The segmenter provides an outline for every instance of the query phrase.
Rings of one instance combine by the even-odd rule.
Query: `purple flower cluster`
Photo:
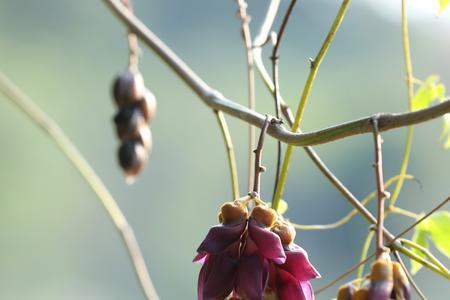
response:
[[[248,219],[247,213],[238,215],[234,220],[227,220],[221,213],[220,218],[223,223],[212,227],[198,249],[198,254],[193,261],[203,263],[198,280],[198,300],[223,300],[230,296],[234,299],[262,300],[265,294],[275,294],[279,300],[314,300],[314,295],[309,281],[320,276],[308,259],[306,251],[292,242],[293,236],[287,244],[281,242],[286,239],[278,234],[287,231],[273,230],[282,226],[292,226],[285,222],[282,224],[274,221],[265,222],[274,214],[267,208],[258,207],[258,215],[252,213]],[[266,215],[261,217],[261,211]]]

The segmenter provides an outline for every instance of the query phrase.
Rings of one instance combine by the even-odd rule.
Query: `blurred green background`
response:
[[[111,123],[115,110],[110,95],[111,79],[127,65],[126,31],[101,1],[0,0],[0,69],[23,89],[62,127],[105,182],[134,228],[161,299],[195,299],[198,265],[191,263],[197,247],[211,225],[216,224],[218,207],[230,198],[229,178],[225,153],[219,129],[211,111],[144,46],[141,67],[146,83],[158,98],[158,115],[152,126],[154,149],[145,171],[134,185],[127,186],[116,162],[117,143]],[[0,94],[0,300],[34,299],[143,299],[122,241],[95,195],[54,144],[4,97]],[[306,111],[303,129],[309,131],[377,112],[398,112],[407,109],[400,25],[400,1],[354,1],[321,68]],[[191,1],[135,0],[135,9],[138,16],[210,84],[238,102],[246,103],[245,58],[234,1]],[[298,2],[281,48],[281,87],[285,99],[295,108],[308,71],[308,58],[316,54],[341,1],[306,0]],[[406,182],[398,204],[417,212],[426,211],[450,194],[450,152],[442,149],[439,138],[443,120],[435,120],[416,128],[409,172],[422,183]],[[301,150],[296,151],[284,197],[289,203],[288,217],[295,222],[309,224],[333,222],[350,210],[350,206],[316,169]],[[450,17],[448,13],[436,18],[436,4],[430,0],[412,1],[410,25],[414,76],[424,80],[429,74],[439,74],[444,84],[450,87]],[[298,232],[296,242],[306,249],[323,278],[312,282],[316,288],[357,262],[368,228],[367,223],[360,216],[335,231]],[[363,135],[316,147],[325,162],[359,198],[374,190],[372,136]],[[406,129],[384,133],[385,178],[396,175],[401,159]],[[242,194],[246,193],[246,125],[228,117],[236,149]],[[429,299],[449,299],[450,283],[427,270],[421,270],[415,277]],[[262,177],[262,196],[271,198],[275,160],[275,141],[268,138],[262,163],[269,169]],[[257,111],[274,113],[272,99],[258,79],[257,84]],[[255,33],[269,1],[248,0],[253,29]],[[413,221],[402,217],[388,218],[387,225],[393,233],[398,233]],[[317,299],[331,299],[336,287],[320,295]],[[289,1],[282,1],[283,12]],[[437,254],[448,266],[448,259]],[[269,58],[270,48],[263,55]]]

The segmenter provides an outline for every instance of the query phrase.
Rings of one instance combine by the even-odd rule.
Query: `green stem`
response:
[[[232,192],[233,199],[239,199],[239,192],[238,179],[236,163],[233,144],[231,136],[224,116],[221,111],[214,110],[215,115],[216,115],[219,126],[221,130],[226,149],[228,159],[228,163],[230,171],[231,182]]]
[[[323,230],[334,229],[339,227],[349,222],[358,212],[357,208],[349,212],[349,213],[339,220],[333,223],[328,224],[314,225],[303,225],[299,224],[291,223],[296,229],[303,230]],[[368,195],[361,201],[361,205],[365,205],[377,196],[376,190]],[[385,183],[385,187],[387,188],[394,183],[400,180],[401,176],[397,175],[389,179]],[[414,177],[410,175],[405,175],[406,179],[413,179]]]
[[[365,241],[362,249],[360,258],[360,262],[366,261],[368,253],[369,248],[374,235],[374,231],[372,230],[370,230]],[[357,273],[357,277],[355,278],[362,278],[365,264],[363,262],[359,267]]]
[[[450,279],[450,273],[447,272],[443,270],[438,266],[437,266],[433,263],[426,260],[412,251],[404,247],[395,247],[396,250],[401,253],[416,261],[434,272],[444,277],[445,278]]]
[[[292,132],[297,132],[299,129],[307,102],[315,79],[320,66],[334,38],[336,33],[340,26],[347,10],[350,0],[344,0],[334,20],[326,38],[315,59],[311,63],[311,68],[304,88],[301,97],[292,128]],[[293,148],[290,144],[286,150],[283,162],[277,187],[272,204],[273,209],[277,210],[284,188],[288,174],[288,170],[292,159]]]
[[[410,112],[412,109],[412,103],[414,96],[414,80],[412,68],[408,27],[408,22],[406,2],[408,0],[402,0],[401,8],[402,14],[402,32],[403,52],[406,74],[406,79],[408,98],[408,105]],[[407,138],[404,150],[401,164],[399,174],[402,175],[406,174],[411,150],[412,142],[413,130],[413,126],[409,126],[408,129]],[[390,199],[389,206],[394,206],[397,200],[404,182],[403,180],[399,180],[397,184]]]
[[[32,99],[25,94],[12,82],[3,74],[0,71],[0,90],[10,100],[52,139],[81,175],[86,182],[92,189],[100,200],[117,229],[120,233],[131,258],[134,268],[142,288],[147,298],[151,300],[158,300],[159,298],[153,285],[140,249],[132,228],[129,224],[116,202],[104,184],[83,156],[58,125],[35,104]]]
[[[402,244],[404,244],[421,252],[428,257],[431,262],[437,266],[444,272],[450,275],[450,271],[431,253],[428,249],[418,244],[406,239],[399,239]]]

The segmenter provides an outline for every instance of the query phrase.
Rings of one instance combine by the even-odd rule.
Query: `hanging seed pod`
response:
[[[142,75],[138,72],[134,72],[127,70],[118,74],[115,79],[113,85],[113,96],[116,103],[119,109],[132,103],[138,101],[144,97],[145,93],[145,88],[143,79]]]
[[[276,211],[271,208],[260,205],[256,205],[253,209],[251,213],[251,217],[258,222],[261,226],[271,228],[275,223],[278,217]]]
[[[369,295],[368,300],[389,300],[392,292],[393,286],[393,272],[391,262],[383,259],[378,259],[372,266],[370,277],[371,282],[369,290]]]
[[[230,202],[227,202],[222,205],[220,209],[219,218],[220,223],[224,224],[226,225],[243,221],[247,219],[248,217],[248,212],[247,207],[238,201],[234,201]]]
[[[139,129],[143,127],[147,127],[145,120],[141,111],[137,106],[131,105],[133,106],[128,106],[120,109],[118,113],[114,117],[114,122],[116,126],[117,135],[121,141],[133,139],[139,136]]]
[[[336,300],[352,300],[352,297],[356,290],[355,286],[353,284],[349,283],[344,285],[343,285],[339,288]]]
[[[280,224],[276,224],[271,230],[273,232],[277,234],[280,238],[281,242],[283,246],[288,246],[292,244],[295,238],[296,234],[295,228],[289,223],[288,222],[284,222]]]
[[[150,90],[146,89],[144,96],[141,100],[139,100],[138,104],[147,123],[151,124],[156,114],[157,104],[156,99],[154,95]]]
[[[134,140],[124,141],[119,149],[118,154],[119,162],[122,169],[125,173],[127,177],[127,181],[132,182],[135,176],[139,174],[142,170],[146,161],[148,156],[147,151],[141,143]]]
[[[393,293],[395,297],[396,300],[410,300],[411,298],[410,284],[408,279],[400,263],[396,262],[392,262],[393,275],[393,279],[394,289]]]

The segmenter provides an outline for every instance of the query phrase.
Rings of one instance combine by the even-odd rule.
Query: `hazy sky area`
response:
[[[218,209],[223,202],[231,200],[228,167],[221,134],[212,111],[143,44],[140,67],[146,84],[158,98],[158,112],[152,128],[154,148],[145,170],[135,184],[127,186],[116,160],[117,142],[112,121],[115,110],[110,94],[112,78],[126,67],[128,60],[126,30],[101,1],[21,0],[0,0],[0,71],[8,76],[60,125],[103,180],[133,226],[161,299],[196,299],[197,276],[200,266],[191,262],[198,246],[211,226],[217,224]],[[143,299],[122,240],[93,192],[49,138],[0,93],[0,300],[107,300]],[[318,73],[302,125],[303,131],[312,131],[379,112],[403,112],[408,110],[400,22],[400,0],[354,0]],[[234,0],[135,0],[135,13],[209,84],[240,104],[247,103],[245,55]],[[308,58],[315,56],[341,3],[336,0],[298,0],[280,51],[280,87],[284,98],[295,111],[309,70]],[[449,178],[450,152],[443,149],[441,139],[442,119],[438,119],[415,127],[409,172],[418,180],[406,182],[397,204],[418,213],[428,211],[450,194]],[[351,206],[321,174],[301,149],[296,149],[283,198],[289,203],[288,219],[300,224],[318,224],[335,222],[351,210]],[[450,8],[437,18],[437,0],[410,0],[410,35],[414,77],[424,80],[431,74],[439,75],[442,83],[450,90]],[[341,228],[325,231],[298,231],[296,242],[307,250],[310,258],[324,278],[312,281],[316,289],[357,262],[369,227],[362,217],[358,216]],[[361,135],[314,147],[327,165],[360,200],[375,189],[372,135]],[[398,174],[406,133],[405,128],[383,133],[383,147],[385,179]],[[235,118],[227,117],[235,146],[242,195],[247,194],[247,125]],[[448,300],[450,282],[423,268],[415,277],[430,300]],[[273,193],[276,141],[268,137],[262,158],[268,171],[262,175],[262,197],[268,201]],[[274,114],[273,99],[257,76],[256,90],[257,112]],[[257,33],[269,1],[248,0],[252,32]],[[397,216],[387,218],[386,225],[395,235],[414,221]],[[337,286],[317,296],[317,300],[329,300],[335,296]],[[430,250],[449,267],[450,261],[432,246]],[[267,46],[262,54],[269,68],[271,47]],[[287,9],[289,1],[283,0],[280,11]],[[367,208],[376,212],[372,202]],[[274,28],[281,26],[279,17]]]

